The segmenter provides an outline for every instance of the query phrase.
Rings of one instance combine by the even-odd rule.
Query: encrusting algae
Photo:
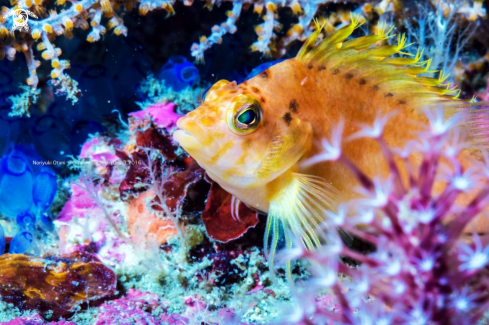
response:
[[[203,167],[211,178],[245,204],[268,214],[265,246],[271,270],[280,235],[284,236],[287,248],[292,246],[289,229],[310,251],[321,244],[316,232],[328,211],[335,211],[340,200],[351,200],[359,195],[355,191],[358,181],[345,165],[337,162],[341,145],[341,156],[352,162],[368,176],[388,176],[390,169],[386,162],[380,145],[375,139],[355,136],[361,123],[371,125],[380,120],[386,122],[381,139],[390,146],[401,148],[428,124],[427,112],[442,108],[448,115],[468,111],[469,107],[485,105],[457,99],[459,92],[443,82],[446,78],[441,71],[438,79],[420,76],[429,72],[430,60],[420,63],[421,54],[409,57],[400,57],[407,46],[404,34],[397,37],[397,45],[375,45],[392,37],[383,25],[377,34],[346,40],[360,24],[358,17],[353,16],[351,24],[340,29],[321,41],[316,42],[322,27],[319,26],[302,47],[296,57],[274,65],[257,76],[240,84],[223,80],[218,81],[209,90],[202,105],[178,121],[179,130],[174,135],[175,140]],[[480,139],[484,132],[475,121],[488,112],[481,108],[477,114],[464,114],[466,126],[470,126],[471,140]],[[460,158],[463,167],[468,167],[475,154],[475,140],[473,150],[464,152]],[[350,140],[342,143],[342,134],[337,131],[343,123],[343,137]],[[401,176],[407,182],[407,172],[400,167]],[[412,161],[420,160],[420,156],[411,156]],[[333,139],[331,144],[323,139]]]
[[[3,302],[12,303],[24,310],[36,310],[45,317],[49,315],[55,319],[61,316],[66,316],[75,311],[80,304],[99,299],[113,296],[116,291],[117,278],[114,272],[102,263],[94,254],[75,252],[65,256],[40,258],[19,254],[5,254],[0,256],[0,296]]]

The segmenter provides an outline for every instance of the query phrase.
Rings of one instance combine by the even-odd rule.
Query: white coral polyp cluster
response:
[[[311,261],[314,277],[308,285],[308,294],[297,292],[300,303],[296,304],[297,309],[286,316],[295,317],[298,324],[328,324],[337,322],[346,324],[477,324],[489,306],[489,282],[484,268],[489,264],[489,246],[484,245],[478,235],[468,236],[463,232],[467,225],[489,207],[489,179],[487,165],[475,159],[470,167],[464,171],[458,158],[461,151],[467,147],[461,136],[457,118],[447,119],[441,110],[427,111],[430,124],[419,136],[419,140],[411,141],[403,150],[393,150],[382,140],[383,126],[388,119],[379,117],[373,127],[365,126],[358,134],[376,139],[392,169],[389,178],[382,180],[369,178],[343,155],[334,157],[321,154],[322,160],[334,160],[338,163],[342,162],[359,178],[361,198],[342,204],[337,214],[328,213],[325,228],[329,229],[324,245],[316,251],[310,252],[295,248],[278,254],[292,258],[306,258]],[[355,237],[353,245],[349,247],[341,242],[339,233],[332,230],[341,228]],[[406,167],[408,180],[402,180],[393,156],[400,157]],[[369,252],[359,252],[353,248],[359,244],[376,247]],[[457,199],[463,196],[472,198],[467,205],[457,204]],[[415,153],[422,157],[417,164],[407,158]],[[338,141],[335,137],[341,133],[333,132],[333,140],[326,141],[327,145]],[[337,262],[346,258],[356,262],[348,264]],[[435,184],[446,183],[443,188],[434,190]],[[310,293],[310,287],[315,288],[316,297]],[[446,314],[451,316],[450,322],[446,323]]]

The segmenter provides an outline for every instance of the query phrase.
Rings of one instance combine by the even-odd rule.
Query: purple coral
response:
[[[288,313],[287,318],[289,322],[301,324],[381,324],[477,324],[489,306],[489,282],[485,267],[489,261],[489,246],[485,248],[477,234],[469,240],[463,238],[465,227],[489,205],[489,167],[481,162],[475,160],[469,167],[464,169],[461,162],[462,150],[467,147],[460,139],[460,129],[454,126],[456,119],[445,119],[440,109],[433,113],[428,113],[430,127],[420,135],[418,141],[409,142],[403,150],[390,149],[382,138],[384,121],[380,118],[372,128],[366,127],[359,132],[359,136],[373,138],[378,142],[391,169],[390,176],[385,180],[369,178],[342,154],[340,141],[326,142],[325,152],[308,163],[314,163],[322,157],[344,163],[356,176],[360,184],[359,191],[364,197],[341,205],[336,213],[329,213],[327,220],[322,226],[327,230],[326,245],[314,252],[309,252],[302,249],[300,244],[295,248],[283,251],[281,257],[294,258],[308,258],[311,262],[314,276],[309,283],[307,293],[296,293],[299,299],[294,312]],[[354,235],[355,240],[374,244],[376,248],[373,253],[362,254],[343,244],[337,231],[338,227]],[[400,165],[395,163],[394,156],[400,157],[407,172],[407,179],[401,178]],[[458,204],[457,199],[463,196],[471,196],[467,204]],[[422,159],[418,164],[407,158],[417,153]],[[356,261],[356,267],[338,261],[343,260]],[[326,287],[330,289],[329,294],[320,294]],[[341,124],[335,135],[342,134]]]
[[[161,302],[158,296],[154,294],[147,293],[132,289],[130,289],[126,296],[103,304],[100,308],[100,312],[97,318],[95,325],[159,325],[163,323],[160,317],[156,316],[158,310],[162,311],[159,306]]]
[[[63,321],[53,322],[46,323],[41,316],[37,315],[33,315],[29,316],[23,316],[2,324],[9,325],[40,325],[44,324],[53,325],[76,325],[76,323]]]

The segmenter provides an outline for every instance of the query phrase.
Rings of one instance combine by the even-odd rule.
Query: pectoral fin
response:
[[[339,191],[329,184],[323,178],[295,173],[291,173],[288,180],[271,202],[270,205],[264,242],[265,255],[267,255],[273,281],[273,262],[281,232],[285,240],[285,245],[288,249],[292,247],[292,242],[290,234],[301,240],[306,249],[313,250],[322,244],[319,237],[322,231],[319,226],[325,219],[325,211],[336,210],[340,195]],[[287,276],[291,282],[290,261],[287,264]]]

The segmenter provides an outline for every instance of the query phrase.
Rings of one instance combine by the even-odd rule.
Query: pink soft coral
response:
[[[140,121],[144,121],[148,116],[152,119],[158,128],[164,128],[169,130],[176,126],[176,122],[182,115],[175,113],[175,103],[168,103],[166,104],[156,104],[152,105],[145,109],[140,111],[130,113],[129,116],[137,119]]]

